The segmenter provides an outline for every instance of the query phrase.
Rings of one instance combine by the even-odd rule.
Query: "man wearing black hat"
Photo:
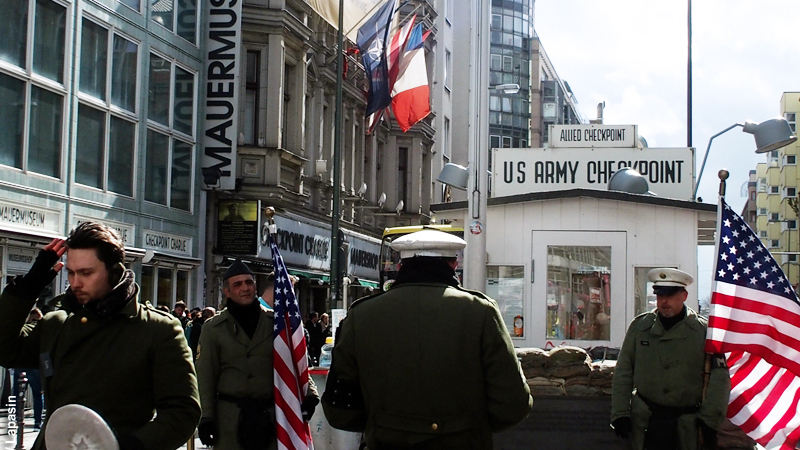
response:
[[[262,306],[256,299],[256,287],[254,273],[238,259],[227,269],[223,277],[223,292],[227,299],[226,308],[218,315],[208,320],[203,326],[196,362],[203,415],[198,430],[201,442],[218,450],[276,449],[273,366],[273,312]],[[315,385],[310,381],[309,391],[302,407],[306,421],[310,418],[319,399]]]
[[[631,439],[633,449],[664,450],[682,449],[691,450],[698,448],[698,434],[702,435],[704,448],[716,448],[716,431],[725,418],[731,382],[723,355],[707,355],[704,351],[707,320],[685,305],[688,294],[685,288],[693,282],[693,277],[685,272],[670,268],[656,268],[647,273],[658,302],[656,309],[636,317],[630,325],[619,354],[613,378],[611,423],[618,436]]]

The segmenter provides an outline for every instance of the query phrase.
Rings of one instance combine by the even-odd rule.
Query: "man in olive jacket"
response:
[[[698,446],[698,435],[702,434],[704,447],[715,448],[717,430],[725,418],[730,390],[730,380],[724,356],[711,354],[707,390],[703,398],[705,355],[704,348],[707,320],[683,304],[688,296],[686,288],[694,279],[687,273],[671,268],[657,268],[647,274],[657,297],[657,309],[641,315],[633,320],[624,339],[615,369],[612,388],[612,426],[620,437],[630,438],[634,449],[695,450]]]
[[[364,431],[368,449],[492,449],[492,433],[512,427],[522,421],[532,408],[532,399],[505,325],[495,302],[481,293],[461,288],[455,275],[456,252],[467,244],[458,237],[435,230],[423,230],[394,240],[392,247],[401,252],[402,264],[392,289],[384,293],[359,300],[353,304],[337,333],[333,353],[333,360],[322,401],[326,417],[333,427],[350,431]]]
[[[66,241],[55,239],[42,250],[27,275],[15,278],[0,296],[0,365],[11,367],[40,367],[48,416],[33,448],[42,449],[50,415],[60,407],[69,404],[80,404],[98,412],[117,436],[121,450],[173,450],[186,443],[193,434],[200,417],[200,408],[195,371],[180,323],[171,316],[137,302],[139,287],[134,281],[134,272],[124,269],[124,246],[114,230],[100,223],[84,222],[73,231]],[[66,265],[70,286],[63,298],[61,310],[49,313],[32,329],[23,329],[28,313],[44,287],[50,284],[64,264],[58,261],[66,251]]]
[[[262,306],[256,299],[256,288],[254,274],[244,263],[237,259],[226,271],[223,277],[224,293],[227,299],[227,306],[220,314],[204,322],[196,361],[203,414],[198,431],[201,441],[207,446],[212,446],[217,450],[234,450],[247,449],[246,441],[255,442],[254,447],[260,450],[274,449],[277,445],[275,429],[273,362],[274,322],[273,311]],[[319,396],[312,380],[301,408],[306,422],[310,419],[319,400]],[[255,417],[256,424],[239,426],[248,417]],[[256,409],[256,414],[247,414],[247,410]]]

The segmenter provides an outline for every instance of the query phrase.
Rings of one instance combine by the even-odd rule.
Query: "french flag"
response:
[[[424,51],[420,51],[430,31],[422,33],[422,23],[414,27],[408,37],[402,56],[394,66],[398,68],[398,75],[392,89],[392,109],[399,126],[405,132],[430,113],[430,95]]]

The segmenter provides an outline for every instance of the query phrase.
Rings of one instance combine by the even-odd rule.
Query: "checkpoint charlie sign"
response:
[[[605,190],[612,175],[621,168],[630,167],[642,174],[648,181],[650,191],[661,197],[675,199],[688,200],[692,197],[694,178],[694,156],[692,148],[549,148],[545,149],[533,148],[492,148],[492,198],[538,192],[583,188],[588,189]]]

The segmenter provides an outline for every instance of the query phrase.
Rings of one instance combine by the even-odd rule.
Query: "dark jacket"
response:
[[[333,427],[353,431],[364,431],[367,445],[371,450],[387,448],[474,449],[492,449],[492,433],[512,427],[525,419],[532,406],[532,399],[508,333],[495,302],[480,292],[465,290],[448,278],[440,282],[422,282],[404,281],[387,292],[355,302],[337,332],[331,369],[322,402],[326,417]]]
[[[137,302],[139,287],[135,284],[133,272],[126,271],[121,281],[106,300],[113,298],[118,305],[108,317],[90,308],[77,307],[69,290],[64,301],[66,309],[48,313],[28,335],[20,334],[33,302],[16,297],[7,289],[0,297],[0,365],[8,367],[23,366],[40,366],[48,416],[33,449],[44,449],[44,436],[50,414],[63,405],[76,403],[91,408],[104,418],[118,436],[137,440],[148,450],[170,450],[184,445],[193,434],[200,418],[200,407],[196,376],[191,356],[179,321],[170,315]],[[48,354],[52,366],[52,376],[39,362],[41,353]]]

